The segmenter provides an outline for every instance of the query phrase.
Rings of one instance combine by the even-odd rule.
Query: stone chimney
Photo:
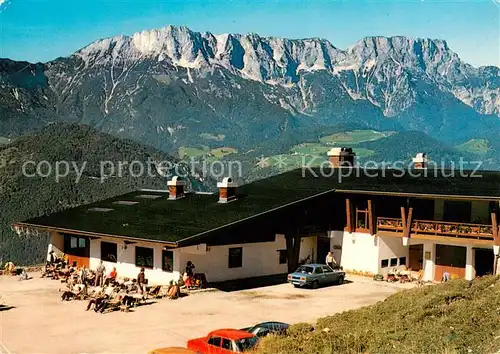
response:
[[[219,188],[219,203],[227,203],[236,199],[236,190],[237,184],[231,180],[233,179],[229,177],[225,177],[222,181],[222,182],[217,183],[217,187]]]
[[[184,189],[185,185],[185,182],[181,180],[179,176],[174,176],[171,180],[167,182],[167,183],[169,190],[169,200],[176,200],[185,197]]]
[[[335,147],[328,151],[327,156],[328,154],[328,160],[332,168],[333,167],[354,167],[355,154],[351,148],[339,147]]]
[[[413,164],[415,169],[423,169],[427,168],[428,163],[427,154],[425,153],[417,153],[416,157],[414,158],[413,159]]]

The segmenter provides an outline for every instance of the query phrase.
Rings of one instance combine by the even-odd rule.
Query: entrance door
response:
[[[317,263],[321,264],[325,264],[327,255],[330,250],[330,238],[318,237],[317,240],[317,260],[316,258]]]
[[[422,269],[423,267],[423,244],[418,244],[420,245],[410,245],[409,248],[409,268],[414,271],[418,271]]]
[[[490,274],[494,274],[493,273],[494,254],[492,249],[477,248],[475,251],[475,266],[476,276],[482,276]]]
[[[64,252],[67,256],[69,260],[70,266],[75,261],[78,267],[84,266],[89,267],[90,245],[90,240],[86,237],[64,234]]]
[[[436,254],[435,281],[441,281],[444,272],[448,272],[450,276],[454,276],[460,278],[465,278],[466,257],[467,247],[455,246],[444,245],[436,244]]]

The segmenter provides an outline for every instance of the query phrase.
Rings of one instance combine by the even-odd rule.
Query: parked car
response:
[[[170,347],[166,348],[162,348],[154,349],[148,352],[148,354],[197,354],[197,353],[191,350],[185,348],[177,347]]]
[[[238,353],[250,351],[254,348],[258,341],[258,337],[251,333],[250,332],[236,329],[220,329],[211,332],[205,337],[193,339],[187,342],[187,348],[201,354],[223,354]]]
[[[263,322],[265,323],[260,323],[252,327],[243,329],[255,335],[260,338],[264,337],[270,334],[285,334],[289,326],[288,324],[280,322]]]
[[[322,285],[331,284],[343,284],[345,277],[345,272],[340,269],[333,269],[327,265],[321,264],[308,264],[306,265],[301,265],[295,272],[288,275],[288,281],[296,287],[312,286],[315,289]]]

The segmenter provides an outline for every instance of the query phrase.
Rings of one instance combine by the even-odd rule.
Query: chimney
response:
[[[237,184],[231,180],[233,179],[229,177],[225,177],[222,181],[222,182],[217,183],[217,187],[219,188],[219,203],[227,203],[236,199],[236,190]]]
[[[181,180],[178,176],[174,176],[171,181],[170,179],[167,183],[169,190],[169,200],[176,200],[184,197],[185,195],[184,190],[185,182]]]
[[[351,148],[339,147],[335,147],[328,151],[327,156],[328,154],[328,160],[331,167],[353,167],[354,165],[355,154]]]
[[[413,159],[414,168],[417,169],[426,169],[428,164],[427,154],[425,153],[417,153],[416,157],[414,158]]]

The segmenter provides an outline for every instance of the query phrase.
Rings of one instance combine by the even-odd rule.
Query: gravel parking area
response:
[[[402,289],[412,287],[412,284],[390,284],[356,276],[347,276],[348,284],[322,288],[315,290],[293,288],[290,283],[231,292],[218,291],[198,293],[176,300],[159,299],[148,305],[139,307],[128,313],[118,312],[98,314],[93,311],[85,311],[86,301],[61,302],[59,290],[65,285],[49,279],[40,279],[38,273],[29,281],[18,281],[16,277],[0,276],[0,302],[11,307],[0,311],[0,353],[14,354],[49,353],[145,353],[154,347],[175,346],[184,346],[189,338],[206,335],[209,331],[220,328],[244,328],[263,321],[275,320],[289,323],[306,322],[314,323],[317,318],[375,303]]]

